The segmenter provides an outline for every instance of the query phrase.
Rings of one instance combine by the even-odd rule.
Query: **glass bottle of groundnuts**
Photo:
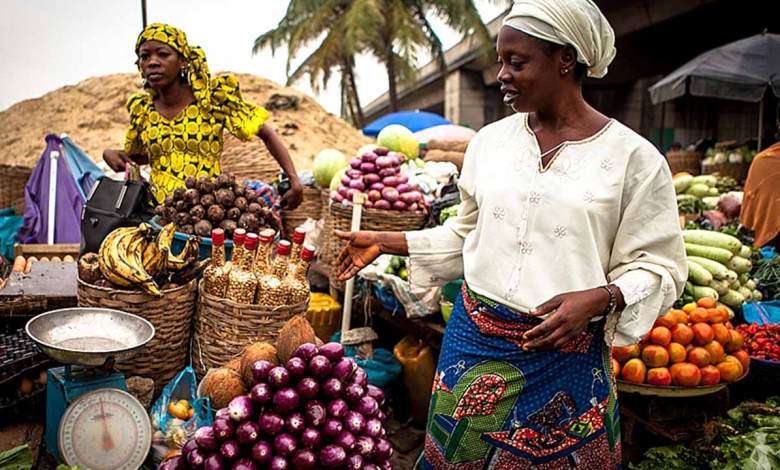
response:
[[[286,294],[283,283],[289,269],[289,257],[291,246],[290,242],[282,239],[277,245],[277,252],[272,264],[270,273],[261,277],[258,286],[256,299],[256,303],[263,306],[276,307],[281,306],[286,304]]]
[[[212,245],[211,263],[203,270],[204,288],[206,293],[219,297],[224,297],[227,289],[230,266],[226,261],[225,248],[224,244],[225,236],[224,230],[220,228],[214,228],[211,233]]]
[[[229,280],[226,294],[226,298],[237,303],[245,304],[249,304],[253,303],[256,285],[256,280],[252,268],[255,252],[258,242],[258,235],[250,232],[246,237],[240,259],[234,259],[234,264],[229,273]]]

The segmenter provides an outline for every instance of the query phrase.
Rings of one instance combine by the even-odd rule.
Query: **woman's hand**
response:
[[[586,329],[591,319],[604,313],[609,303],[610,297],[608,292],[602,287],[581,291],[564,293],[556,296],[531,311],[529,315],[540,316],[554,312],[540,324],[525,333],[523,337],[525,341],[523,346],[524,350],[554,350],[562,347]],[[618,304],[623,301],[620,297]]]
[[[298,207],[301,203],[303,198],[303,187],[297,177],[290,180],[291,185],[290,189],[286,192],[282,198],[282,207],[287,210],[293,210]]]
[[[344,232],[336,230],[336,235],[348,243],[340,252],[336,261],[335,273],[338,279],[344,281],[353,277],[362,269],[370,264],[381,254],[391,254],[403,256],[408,255],[408,248],[404,232],[380,232],[370,231]]]
[[[127,163],[132,163],[132,160],[125,155],[123,151],[108,149],[103,151],[103,158],[106,163],[113,171],[118,172],[125,172]]]

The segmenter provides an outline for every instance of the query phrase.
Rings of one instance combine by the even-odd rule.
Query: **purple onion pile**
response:
[[[341,185],[332,196],[333,200],[340,203],[345,202],[350,205],[355,191],[364,192],[367,196],[365,207],[378,209],[414,212],[424,210],[425,202],[422,194],[417,187],[410,184],[407,176],[401,174],[401,164],[404,158],[401,154],[394,152],[389,152],[387,148],[379,147],[349,161],[349,167],[341,181]]]
[[[386,438],[384,424],[386,417],[380,408],[384,402],[384,394],[379,388],[368,384],[366,372],[350,358],[344,357],[344,348],[338,343],[329,343],[319,347],[308,343],[300,346],[286,364],[277,366],[259,360],[253,367],[254,384],[249,394],[237,397],[225,408],[218,410],[213,425],[199,428],[182,449],[182,454],[165,460],[159,465],[159,470],[201,469],[208,470],[254,470],[357,469],[378,470],[391,469],[392,446]]]

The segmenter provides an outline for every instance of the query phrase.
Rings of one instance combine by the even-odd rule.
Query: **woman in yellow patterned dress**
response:
[[[293,209],[301,203],[302,189],[293,164],[282,141],[267,122],[269,115],[267,110],[242,99],[236,78],[232,75],[211,77],[203,49],[189,45],[184,32],[170,25],[155,23],[146,27],[139,36],[136,44],[137,64],[142,75],[147,92],[133,94],[127,102],[131,123],[126,135],[124,150],[104,150],[103,158],[114,171],[124,171],[126,163],[149,164],[151,168],[151,182],[155,198],[161,203],[175,188],[183,187],[186,177],[218,176],[221,172],[219,161],[223,145],[223,129],[246,142],[258,135],[290,179],[291,189],[284,195],[283,204],[288,209]]]

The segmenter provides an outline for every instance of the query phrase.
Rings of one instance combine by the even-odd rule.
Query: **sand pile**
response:
[[[96,161],[102,160],[102,151],[107,148],[121,148],[125,131],[129,121],[125,103],[130,94],[140,89],[140,77],[136,74],[117,74],[87,79],[75,85],[61,88],[38,98],[21,102],[0,113],[0,164],[33,166],[44,149],[44,136],[48,133],[66,133]],[[254,103],[266,106],[272,113],[271,123],[284,140],[298,170],[310,169],[314,155],[321,149],[331,147],[351,154],[370,140],[346,122],[324,110],[314,99],[294,89],[281,86],[269,80],[249,74],[238,74],[243,96]],[[278,168],[259,139],[244,144],[226,133],[222,168],[243,176],[252,176],[266,179],[278,172]]]

